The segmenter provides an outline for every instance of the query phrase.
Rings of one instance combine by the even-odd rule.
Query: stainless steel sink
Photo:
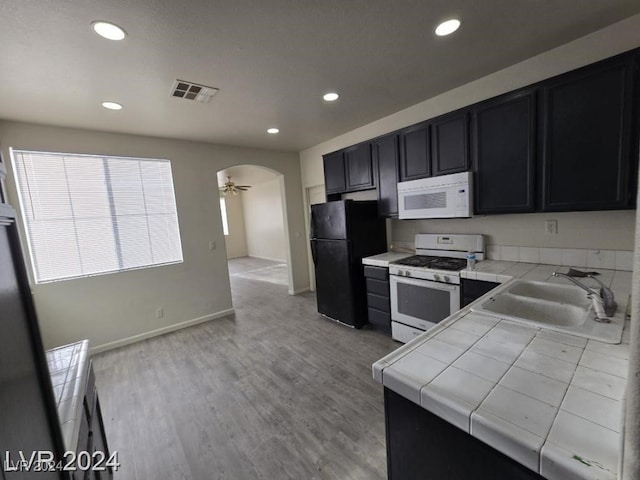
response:
[[[472,311],[511,321],[610,343],[620,343],[625,316],[620,312],[614,316],[611,323],[602,324],[594,321],[595,314],[590,300],[582,289],[571,285],[515,280],[491,292],[488,298],[471,307]]]

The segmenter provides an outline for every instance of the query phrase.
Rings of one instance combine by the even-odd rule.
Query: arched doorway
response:
[[[235,282],[262,282],[270,284],[269,289],[280,285],[283,295],[292,289],[286,226],[282,175],[267,168],[253,165],[239,165],[220,170],[217,174],[220,191],[220,205],[231,286]]]

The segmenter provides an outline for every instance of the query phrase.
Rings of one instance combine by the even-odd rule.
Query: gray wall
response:
[[[220,212],[216,172],[233,165],[250,164],[263,166],[283,175],[286,214],[285,233],[292,292],[306,290],[309,284],[299,160],[295,154],[201,143],[9,122],[3,120],[0,124],[0,139],[3,157],[10,171],[7,183],[10,203],[19,205],[10,167],[9,147],[45,151],[165,158],[171,160],[185,263],[38,285],[32,281],[32,289],[46,348],[88,338],[94,351],[116,346],[228,313],[232,306]],[[155,313],[159,307],[164,308],[164,318],[157,319]],[[210,252],[208,246],[212,239],[218,248]],[[25,242],[23,242],[26,263],[30,263]]]
[[[257,184],[243,194],[243,206],[248,256],[286,262],[286,251],[284,241],[284,225],[282,211],[282,204],[280,188],[280,178],[275,177],[271,180]]]

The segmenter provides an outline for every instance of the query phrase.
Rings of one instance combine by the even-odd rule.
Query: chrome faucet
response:
[[[613,316],[616,310],[616,304],[613,292],[600,280],[593,273],[586,273],[572,269],[566,274],[559,272],[553,272],[551,276],[565,278],[569,280],[577,286],[587,292],[587,297],[592,300],[593,305],[596,315],[595,320],[604,323],[608,323],[611,321],[609,317]],[[586,286],[574,277],[584,277],[593,278],[600,286],[599,291]]]

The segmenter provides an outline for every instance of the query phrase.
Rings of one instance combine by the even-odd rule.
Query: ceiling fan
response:
[[[252,186],[247,185],[237,185],[231,181],[231,176],[227,176],[227,182],[221,187],[218,189],[226,195],[230,193],[236,195],[242,191],[248,190]]]

